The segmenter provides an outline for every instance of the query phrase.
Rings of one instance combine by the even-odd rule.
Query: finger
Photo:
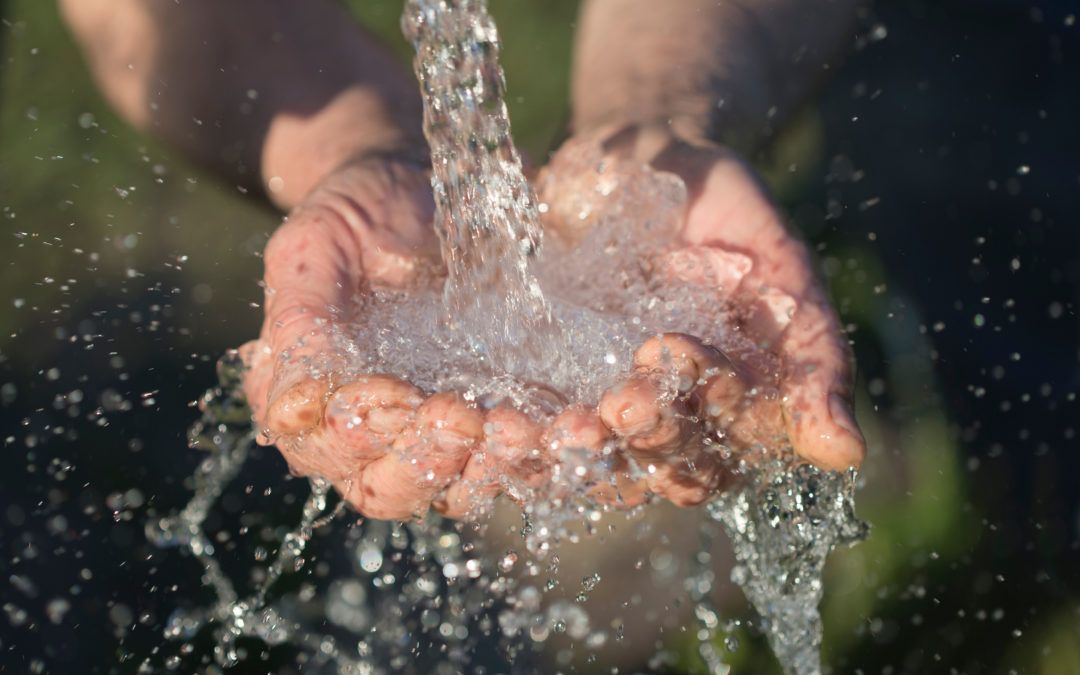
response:
[[[730,360],[722,357],[721,361],[713,364],[706,373],[706,377],[693,392],[697,408],[707,423],[716,433],[718,439],[731,450],[743,450],[755,446],[773,449],[784,445],[784,423],[775,387],[762,383],[752,386],[734,367]]]
[[[596,411],[582,406],[575,406],[565,410],[555,418],[545,435],[545,441],[552,454],[559,458],[564,450],[586,450],[599,466],[593,466],[590,475],[585,477],[594,484],[589,488],[589,495],[600,503],[630,507],[642,503],[647,497],[648,489],[646,481],[630,476],[630,464],[612,442],[613,436]]]
[[[265,317],[261,339],[271,354],[273,374],[265,393],[266,413],[263,424],[273,435],[297,433],[310,429],[320,418],[327,385],[318,381],[318,372],[313,371],[313,356],[326,351],[327,325],[332,315],[342,307],[356,290],[360,273],[355,261],[355,247],[348,235],[347,226],[327,213],[313,211],[292,218],[277,229],[268,243],[264,254],[265,272]]]
[[[304,379],[283,391],[271,400],[267,409],[266,418],[267,436],[272,439],[281,436],[292,436],[314,428],[321,420],[327,392],[327,383],[321,380]]]
[[[400,436],[386,455],[374,461],[361,471],[355,485],[346,497],[362,513],[372,518],[393,520],[410,518],[426,511],[437,494],[461,473],[471,453],[483,437],[484,415],[455,393],[439,393],[430,397],[417,410],[413,427]]]
[[[245,398],[252,413],[252,417],[258,429],[264,427],[267,398],[273,373],[273,364],[270,351],[266,343],[260,340],[253,340],[246,343],[238,349],[238,353],[245,367],[242,377],[242,384]]]
[[[392,377],[377,375],[364,377],[341,387],[329,395],[322,416],[322,423],[306,431],[301,438],[292,437],[277,439],[277,444],[293,472],[300,475],[322,477],[340,485],[355,482],[363,468],[389,451],[392,443],[412,424],[416,409],[423,401],[423,394],[412,385]]]
[[[589,450],[598,455],[604,454],[605,450],[609,448],[608,442],[614,437],[595,411],[580,405],[569,407],[555,417],[545,435],[545,441],[553,454],[557,454],[562,450],[572,448]]]
[[[485,414],[484,439],[480,448],[471,454],[459,478],[448,487],[444,499],[436,505],[442,514],[452,518],[463,518],[469,515],[481,515],[505,487],[513,499],[522,500],[529,489],[538,487],[548,476],[546,457],[542,447],[542,427],[523,413],[507,406],[498,406]]]
[[[720,373],[709,379],[699,391],[700,409],[715,433],[718,441],[731,451],[742,453],[740,458],[751,459],[744,451],[755,448],[769,450],[786,447],[789,443],[779,394],[774,387],[760,386],[748,388],[735,373]]]
[[[693,418],[685,400],[677,399],[666,402],[658,399],[660,391],[652,378],[635,376],[625,384],[608,391],[601,401],[600,414],[606,425],[625,439],[630,455],[642,465],[646,483],[650,491],[681,506],[700,504],[718,487],[721,470],[719,459],[706,445],[702,427]]]
[[[648,476],[647,483],[650,491],[680,507],[688,507],[700,505],[722,488],[730,476],[724,460],[718,448],[707,442],[703,435],[686,443],[683,451],[660,465]]]
[[[287,462],[291,475],[313,478],[323,478],[337,484],[346,483],[355,480],[359,473],[359,465],[348,456],[347,449],[329,440],[324,426],[318,426],[300,436],[275,438],[274,442],[277,448]]]
[[[634,354],[634,365],[639,370],[647,372],[668,373],[674,376],[679,393],[684,394],[700,384],[715,370],[722,366],[730,367],[727,361],[719,351],[695,337],[680,333],[669,333],[647,339]]]
[[[621,450],[614,449],[608,461],[608,467],[607,475],[597,476],[594,480],[594,484],[589,491],[590,496],[599,503],[624,508],[632,508],[645,502],[652,491],[648,479],[643,477],[634,477],[638,473]]]
[[[718,488],[721,476],[725,473],[719,451],[707,436],[703,423],[707,416],[692,415],[710,407],[701,403],[707,394],[713,389],[712,407],[714,412],[718,411],[717,404],[723,405],[725,410],[740,403],[744,389],[731,364],[721,352],[690,335],[671,333],[651,338],[643,343],[635,353],[634,362],[639,371],[667,372],[676,378],[678,391],[687,396],[688,409],[683,411],[683,435],[679,451],[667,457],[665,461],[652,467],[648,480],[650,490],[680,506],[699,505]],[[731,384],[725,389],[710,383]],[[718,393],[726,394],[723,400],[715,398]]]
[[[531,487],[541,484],[548,476],[548,460],[542,444],[543,430],[541,426],[526,414],[507,406],[498,406],[487,413],[485,427],[485,450],[494,463],[492,468],[496,471],[496,478],[504,474]]]
[[[700,424],[693,419],[686,400],[669,396],[658,383],[656,377],[637,373],[625,382],[605,392],[599,407],[600,417],[608,427],[625,441],[629,453],[641,466],[646,475],[645,481],[650,491],[684,505],[702,502],[715,483],[712,463],[701,462],[699,457],[703,440]]]
[[[689,436],[687,409],[685,402],[675,397],[668,387],[664,387],[655,375],[640,372],[633,374],[625,381],[609,389],[602,395],[599,407],[600,418],[608,428],[624,441],[631,453],[640,459],[651,460],[659,456],[677,451]]]
[[[781,387],[783,413],[788,435],[795,451],[799,456],[824,469],[841,470],[859,466],[866,454],[865,441],[855,421],[850,396],[851,369],[848,348],[831,308],[822,301],[802,304],[780,347],[787,363]]]
[[[397,378],[383,375],[369,375],[341,387],[328,398],[324,413],[324,425],[326,440],[345,463],[363,465],[386,454],[392,444],[413,422],[417,409],[425,398],[418,388]]]

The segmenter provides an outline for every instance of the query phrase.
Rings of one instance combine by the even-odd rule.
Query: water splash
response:
[[[559,207],[579,241],[553,241],[557,256],[542,256],[539,211],[511,139],[496,30],[482,0],[409,0],[402,19],[403,30],[418,51],[415,64],[425,101],[425,131],[431,146],[438,229],[449,276],[444,288],[409,293],[375,288],[357,324],[329,326],[335,351],[347,361],[333,366],[345,380],[367,372],[394,372],[427,391],[458,390],[483,406],[502,399],[538,418],[552,415],[569,399],[595,403],[601,392],[627,373],[634,348],[646,337],[665,331],[691,332],[726,351],[748,350],[745,336],[722,329],[729,324],[716,290],[660,273],[685,204],[686,188],[678,178],[635,164],[615,166],[594,146],[569,158],[584,181]],[[185,548],[203,565],[205,581],[216,596],[211,606],[177,612],[165,633],[173,640],[189,640],[204,630],[213,633],[215,661],[225,668],[242,658],[236,642],[245,636],[299,647],[314,664],[328,664],[343,672],[386,672],[412,666],[427,672],[460,670],[475,662],[483,645],[498,645],[501,660],[524,672],[538,644],[562,635],[591,649],[603,648],[608,633],[594,629],[583,606],[599,579],[585,577],[576,604],[546,599],[556,585],[559,543],[592,533],[607,510],[588,499],[589,481],[612,472],[603,462],[567,448],[555,464],[555,477],[542,492],[519,494],[525,520],[519,531],[522,548],[493,555],[483,550],[483,527],[448,523],[436,517],[403,524],[357,521],[348,531],[345,545],[352,559],[350,573],[329,579],[324,589],[274,596],[280,581],[310,564],[308,547],[313,534],[343,512],[324,481],[314,479],[298,526],[283,536],[277,554],[250,594],[242,596],[222,569],[204,525],[211,508],[247,460],[253,439],[248,413],[238,392],[239,364],[232,357],[223,363],[221,385],[202,400],[204,416],[192,431],[192,445],[210,450],[195,476],[195,496],[179,514],[151,523],[147,534],[156,545]],[[759,612],[773,648],[786,671],[799,675],[819,673],[821,575],[826,555],[836,545],[855,542],[866,533],[852,512],[853,477],[825,473],[775,457],[739,467],[739,485],[710,503],[700,551],[682,589],[695,609],[699,654],[713,675],[729,672],[716,637],[730,628],[709,598],[717,586],[710,549],[720,523],[733,539],[738,564],[733,577]]]
[[[299,651],[303,663],[340,673],[457,672],[474,663],[500,664],[520,672],[532,672],[533,644],[542,643],[553,633],[565,633],[578,640],[591,635],[585,609],[542,601],[546,588],[529,580],[546,572],[532,562],[519,569],[519,554],[511,549],[496,561],[464,525],[433,516],[422,521],[395,523],[343,517],[345,502],[331,506],[331,485],[320,479],[312,479],[298,525],[281,536],[276,554],[263,573],[254,575],[254,590],[243,596],[222,567],[218,549],[204,527],[222,495],[249,461],[255,436],[240,386],[243,364],[233,351],[219,365],[220,384],[200,398],[202,415],[189,432],[189,446],[208,452],[194,475],[194,494],[181,512],[147,523],[146,537],[158,547],[184,549],[202,565],[204,585],[214,594],[209,606],[183,607],[172,614],[163,633],[167,640],[181,643],[181,654],[194,653],[188,646],[202,633],[212,635],[214,661],[224,669],[239,664],[246,656],[237,643],[244,638],[255,638],[268,645],[289,645]],[[316,563],[316,556],[307,552],[314,533],[337,520],[351,520],[343,545],[351,564],[346,571],[330,575],[321,593],[312,588],[277,592],[279,583]],[[172,671],[182,666],[181,656],[166,657],[165,667]],[[157,672],[159,665],[148,658],[139,672]]]
[[[202,416],[189,431],[189,447],[208,451],[194,475],[194,495],[180,513],[148,523],[145,533],[151,542],[162,548],[183,547],[203,565],[205,582],[214,591],[215,601],[211,607],[176,611],[164,631],[168,639],[190,639],[207,626],[213,629],[215,641],[214,656],[218,664],[226,668],[235,665],[241,660],[235,644],[241,637],[256,637],[271,645],[295,642],[325,653],[323,639],[306,631],[298,631],[268,603],[268,593],[286,571],[298,571],[305,563],[303,553],[315,529],[325,526],[341,511],[342,504],[327,514],[327,499],[331,486],[325,480],[311,480],[311,492],[304,505],[299,526],[285,535],[263,581],[250,597],[241,598],[216,557],[216,548],[204,529],[205,522],[216,502],[247,460],[255,435],[250,423],[250,413],[240,392],[242,365],[236,353],[230,353],[219,365],[220,385],[206,393],[200,401]],[[351,660],[341,655],[334,655],[337,662],[348,665]]]
[[[823,592],[823,574],[826,557],[836,546],[856,544],[867,536],[868,526],[854,515],[855,472],[842,473],[822,471],[788,456],[768,458],[746,469],[745,479],[738,488],[726,492],[708,505],[708,513],[713,520],[722,523],[733,544],[737,564],[732,571],[732,580],[740,586],[761,617],[761,622],[773,650],[786,672],[796,675],[817,675],[821,674],[820,651],[823,628],[819,608]]]

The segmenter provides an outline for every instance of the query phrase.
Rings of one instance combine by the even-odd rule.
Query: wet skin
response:
[[[614,468],[640,466],[649,478],[596,484],[598,497],[623,503],[639,502],[645,490],[691,505],[723,484],[712,455],[700,456],[700,439],[714,435],[734,452],[789,442],[802,457],[826,468],[858,464],[865,450],[849,406],[850,380],[846,339],[814,276],[806,249],[790,234],[746,167],[722,148],[672,143],[662,132],[618,134],[602,142],[683,177],[692,191],[678,250],[667,261],[671,275],[686,277],[707,270],[697,281],[725,291],[724,301],[742,309],[739,327],[756,346],[741,353],[716,354],[687,337],[673,336],[643,348],[627,381],[603,396],[598,409],[574,408],[542,426],[505,411],[477,411],[450,393],[421,392],[376,373],[353,382],[304,375],[304,363],[325,352],[326,323],[349,319],[365,289],[374,284],[404,286],[431,281],[438,271],[429,182],[417,164],[391,161],[387,152],[423,151],[420,135],[422,108],[415,84],[385,50],[356,27],[337,2],[236,1],[225,3],[148,3],[141,0],[68,0],[61,5],[103,91],[125,119],[247,188],[266,187],[273,203],[293,212],[265,250],[266,313],[261,337],[242,350],[250,366],[246,387],[257,425],[276,441],[295,472],[329,478],[361,512],[380,518],[407,517],[431,506],[459,516],[504,486],[476,487],[495,473],[540,484],[561,450],[576,444],[598,451]],[[851,42],[846,20],[855,2],[829,2],[829,12],[792,0],[752,4],[685,0],[675,12],[665,2],[584,2],[573,77],[572,126],[585,131],[611,119],[664,120],[685,135],[711,137],[720,130],[751,145],[766,114],[774,125],[803,97],[837,46]],[[693,363],[686,390],[672,392],[663,372],[684,359]]]
[[[240,350],[249,367],[244,386],[263,443],[276,442],[294,473],[327,478],[359,513],[378,519],[407,519],[434,509],[453,518],[476,517],[503,491],[521,500],[548,480],[563,449],[582,449],[604,460],[611,473],[596,478],[589,492],[599,502],[622,506],[638,505],[652,493],[683,507],[699,504],[725,485],[733,461],[755,448],[775,449],[790,444],[799,456],[825,469],[843,469],[860,463],[866,449],[850,408],[851,369],[847,342],[814,274],[806,247],[786,230],[776,210],[747,167],[723,148],[687,146],[650,130],[629,130],[592,138],[614,157],[648,160],[656,168],[676,173],[686,181],[691,196],[676,250],[666,258],[671,274],[706,284],[720,284],[732,261],[748,261],[734,284],[724,284],[723,299],[739,309],[739,329],[752,338],[753,348],[725,354],[690,335],[668,334],[648,339],[635,353],[633,370],[593,406],[572,404],[552,419],[540,422],[504,405],[483,411],[454,392],[425,392],[389,374],[376,373],[347,382],[312,376],[303,364],[326,351],[326,323],[348,319],[365,290],[374,284],[401,287],[437,283],[440,267],[427,174],[414,164],[383,159],[350,164],[323,181],[274,234],[265,251],[266,316],[260,337]],[[547,184],[566,190],[582,188],[590,177],[575,174],[573,156],[580,141],[570,141],[549,166]],[[558,194],[541,195],[555,207],[546,225],[567,242],[575,238],[558,219]]]

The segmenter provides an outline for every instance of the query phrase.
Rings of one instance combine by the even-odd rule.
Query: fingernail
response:
[[[851,407],[840,395],[834,393],[829,396],[829,405],[830,415],[833,422],[857,438],[862,438],[862,434],[857,427]]]

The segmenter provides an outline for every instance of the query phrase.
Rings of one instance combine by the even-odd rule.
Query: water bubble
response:
[[[513,569],[518,559],[518,554],[510,549],[499,561],[498,567],[502,573],[508,573]]]
[[[58,625],[63,622],[65,616],[71,607],[70,602],[64,598],[59,597],[50,600],[46,608],[46,614],[51,622]]]
[[[373,545],[367,544],[361,547],[359,554],[359,563],[362,570],[369,573],[375,573],[382,567],[383,561],[383,554],[381,550]]]
[[[370,624],[370,615],[366,605],[367,595],[363,585],[355,580],[348,579],[334,581],[326,591],[327,597],[326,616],[333,623],[348,630],[358,633],[364,630]]]

